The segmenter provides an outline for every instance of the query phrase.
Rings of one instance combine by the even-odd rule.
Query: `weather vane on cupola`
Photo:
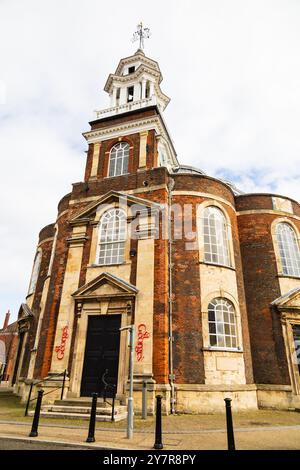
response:
[[[150,29],[148,28],[143,27],[143,25],[141,21],[137,26],[138,29],[137,30],[133,35],[132,42],[139,40],[139,49],[143,49],[144,47],[144,40],[145,38],[149,38],[151,35]]]

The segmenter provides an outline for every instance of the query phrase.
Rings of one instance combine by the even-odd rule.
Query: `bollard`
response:
[[[155,440],[154,449],[163,449],[162,438],[162,421],[161,408],[161,404],[162,396],[158,395],[156,398],[157,402],[156,407],[156,421],[155,436]]]
[[[31,397],[33,386],[33,381],[30,386],[29,394],[28,396],[25,412],[24,416],[27,416],[28,415],[28,411],[31,399]]]
[[[61,400],[63,400],[64,391],[66,378],[67,371],[65,369],[63,376],[63,381],[61,393]]]
[[[114,422],[115,420],[115,406],[116,390],[114,386],[113,393],[112,409],[111,417],[111,421]]]
[[[147,382],[145,381],[143,381],[142,392],[142,419],[146,419],[147,417]]]
[[[86,440],[86,442],[95,442],[95,436],[94,438],[95,432],[96,413],[97,405],[97,400],[98,394],[96,393],[92,393],[92,402],[90,418],[89,427],[89,431],[88,436]]]
[[[32,426],[31,433],[30,431],[29,437],[37,437],[38,435],[38,428],[40,413],[42,400],[44,391],[43,390],[39,390],[41,391],[38,391],[38,396],[35,411]]]
[[[225,398],[224,401],[225,401],[226,411],[227,434],[228,450],[235,450],[235,445],[233,427],[232,417],[231,402],[232,400],[229,398]]]

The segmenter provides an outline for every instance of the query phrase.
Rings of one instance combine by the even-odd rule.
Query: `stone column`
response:
[[[86,226],[80,225],[82,226],[74,226],[72,236],[68,241],[69,247],[66,269],[65,273],[60,306],[56,328],[56,332],[50,374],[61,373],[68,367],[71,339],[75,312],[74,311],[74,301],[72,297],[73,292],[77,290],[79,282],[80,270],[81,266],[84,243],[86,239]]]
[[[117,87],[115,86],[114,85],[113,90],[111,96],[111,104],[110,102],[111,107],[115,107],[116,105],[116,97]]]
[[[135,377],[141,379],[144,377],[151,378],[153,373],[152,361],[153,353],[153,315],[154,293],[154,239],[149,237],[148,233],[149,221],[148,217],[141,219],[140,226],[139,225],[141,237],[138,242],[137,277],[136,286],[139,292],[136,298],[135,325],[136,330],[135,337],[135,349],[134,372]]]
[[[147,141],[148,131],[146,131],[140,133],[140,140],[139,159],[139,168],[143,168],[146,167],[147,148]]]
[[[154,94],[154,84],[151,80],[150,83],[150,94],[149,98],[151,98]]]
[[[30,362],[27,377],[28,379],[32,379],[33,377],[34,370],[36,358],[36,355],[38,347],[40,336],[41,327],[43,319],[46,302],[47,297],[48,293],[50,280],[50,276],[48,276],[44,282],[43,288],[40,305],[40,312],[38,322],[33,350],[31,351]]]
[[[145,99],[146,87],[146,81],[144,78],[142,81],[142,94],[141,99]]]
[[[100,152],[101,142],[95,142],[93,148],[93,156],[91,172],[90,177],[92,178],[96,178],[98,170],[99,158]]]

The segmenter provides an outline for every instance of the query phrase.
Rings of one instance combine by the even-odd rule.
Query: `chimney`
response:
[[[3,329],[6,329],[9,323],[10,315],[10,311],[9,309],[5,316],[4,324],[3,325]]]

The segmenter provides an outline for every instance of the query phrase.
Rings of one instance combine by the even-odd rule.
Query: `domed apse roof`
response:
[[[173,169],[173,174],[191,174],[206,175],[206,174],[203,170],[196,168],[192,166],[184,165],[177,166],[179,167]],[[229,186],[232,190],[235,196],[236,195],[245,194],[240,190],[232,183],[230,181],[219,178],[215,178]]]
[[[185,165],[180,165],[180,166],[173,169],[173,173],[178,174],[196,174],[205,175],[205,172],[201,170],[191,166]]]

